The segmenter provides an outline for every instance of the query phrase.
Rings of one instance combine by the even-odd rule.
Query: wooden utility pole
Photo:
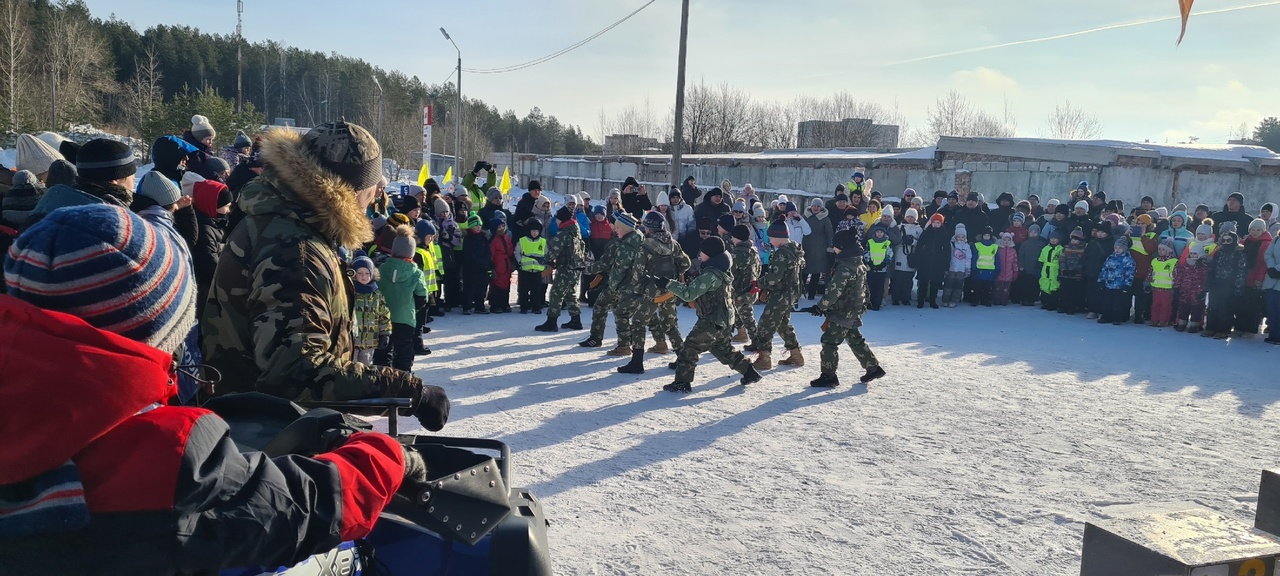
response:
[[[682,11],[678,65],[673,151],[671,169],[671,185],[674,189],[679,186],[682,176],[683,118],[684,112],[687,42],[689,7],[690,0],[682,0]]]

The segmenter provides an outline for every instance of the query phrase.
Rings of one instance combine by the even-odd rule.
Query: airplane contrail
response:
[[[1037,38],[976,47],[884,63],[880,67],[887,67],[913,63],[1022,45],[1045,42],[1117,29],[1139,26],[1180,19],[1180,15],[1170,16],[1104,26],[1086,30]],[[1193,13],[1194,16],[1203,16],[1280,5],[1280,0],[1273,0],[1254,4],[1197,12]],[[813,78],[843,74],[844,72],[814,75],[807,78]]]

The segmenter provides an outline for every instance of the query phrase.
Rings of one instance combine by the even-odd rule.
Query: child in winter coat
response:
[[[1105,261],[1098,280],[1106,290],[1104,310],[1097,323],[1110,323],[1114,325],[1122,325],[1128,319],[1130,299],[1129,295],[1135,276],[1136,264],[1130,254],[1128,238],[1122,236],[1115,240],[1112,253]]]
[[[1208,308],[1203,336],[1224,339],[1229,338],[1236,323],[1240,297],[1244,290],[1249,262],[1233,228],[1228,228],[1219,235],[1217,250],[1209,258],[1208,274],[1206,284],[1208,295]]]
[[[1097,319],[1102,315],[1105,299],[1105,287],[1097,281],[1106,260],[1113,251],[1115,240],[1111,233],[1112,223],[1106,219],[1096,225],[1092,231],[1092,238],[1086,247],[1082,272],[1084,285],[1085,307],[1088,311],[1087,319]]]
[[[612,238],[613,232],[612,226],[608,221],[604,206],[599,205],[593,208],[592,220],[590,224],[588,248],[593,261],[598,260],[603,257],[607,245]]]
[[[481,220],[477,214],[472,213],[467,220],[468,227],[462,243],[461,260],[461,268],[463,279],[463,294],[461,304],[464,315],[470,315],[473,311],[478,314],[488,314],[484,304],[487,291],[493,272],[493,262],[488,239],[485,234]]]
[[[1152,326],[1157,327],[1171,326],[1173,322],[1173,315],[1175,276],[1175,270],[1177,263],[1175,256],[1174,239],[1167,238],[1158,245],[1156,259],[1151,262],[1151,271],[1146,280],[1152,292]]]
[[[453,307],[461,305],[463,299],[461,265],[462,232],[455,219],[453,210],[449,209],[449,203],[442,200],[437,204],[436,211],[438,238],[437,242],[441,250],[443,265],[443,312],[449,312]]]
[[[415,223],[415,238],[418,244],[412,261],[423,271],[423,283],[427,293],[427,306],[417,310],[415,333],[415,354],[420,355],[430,354],[431,350],[425,345],[422,334],[432,331],[426,324],[432,322],[431,309],[436,301],[435,296],[438,291],[442,272],[439,247],[434,242],[437,231],[430,218],[422,218]]]
[[[493,275],[490,283],[489,296],[490,312],[495,313],[511,313],[510,300],[511,279],[515,268],[515,254],[513,242],[507,232],[507,225],[505,219],[495,218],[489,222],[492,236],[489,245],[493,268]]]
[[[995,281],[999,272],[999,261],[997,257],[999,247],[993,238],[993,229],[989,225],[982,230],[978,240],[973,246],[973,276],[974,298],[970,306],[985,305],[983,306],[992,306],[992,301]]]
[[[922,308],[927,301],[932,309],[939,308],[938,297],[944,290],[944,284],[950,263],[951,253],[951,242],[945,226],[945,217],[939,213],[935,213],[929,219],[927,226],[920,236],[915,254],[918,281],[917,296],[917,308]]]
[[[912,207],[905,211],[903,223],[899,225],[897,230],[900,241],[895,245],[894,258],[894,267],[891,285],[891,292],[892,300],[895,305],[909,305],[911,300],[912,286],[916,272],[915,268],[912,264],[917,242],[923,230],[917,222],[918,216],[918,211]]]
[[[1076,227],[1069,233],[1069,241],[1062,251],[1058,263],[1059,288],[1058,305],[1058,313],[1073,315],[1083,309],[1084,298],[1083,269],[1085,249],[1084,238],[1084,232],[1081,227]]]
[[[1034,223],[1028,227],[1028,237],[1018,247],[1018,266],[1019,274],[1011,290],[1011,299],[1024,306],[1033,306],[1039,298],[1040,291],[1038,284],[1041,273],[1042,265],[1039,260],[1041,253],[1048,243],[1040,234],[1040,226]]]
[[[1175,285],[1177,294],[1176,321],[1175,330],[1181,331],[1185,330],[1192,334],[1200,332],[1203,323],[1205,310],[1205,287],[1208,271],[1208,257],[1216,248],[1212,238],[1212,221],[1197,226],[1195,239],[1188,243],[1175,269]]]
[[[864,243],[865,259],[868,266],[867,281],[869,296],[870,310],[879,310],[883,304],[885,281],[888,275],[888,270],[893,266],[893,249],[892,244],[887,234],[888,228],[878,225],[873,228],[872,235]]]
[[[1137,224],[1131,227],[1131,245],[1130,250],[1137,266],[1136,277],[1144,280],[1149,274],[1151,262],[1154,258],[1158,244],[1155,233],[1150,231],[1154,228],[1153,219],[1147,214],[1142,214],[1136,218]],[[1150,319],[1151,303],[1151,295],[1142,284],[1136,284],[1133,288],[1134,296],[1134,322],[1140,324],[1146,323]]]
[[[1011,298],[1011,288],[1013,283],[1019,275],[1018,253],[1015,244],[1015,238],[1012,232],[1006,231],[999,236],[997,258],[997,265],[998,273],[996,277],[994,288],[993,303],[1000,306],[1007,306]]]
[[[1041,308],[1045,310],[1056,310],[1058,306],[1060,285],[1058,272],[1059,268],[1059,259],[1063,251],[1061,244],[1061,236],[1054,234],[1049,237],[1048,244],[1041,251],[1038,261],[1041,266],[1041,272],[1039,280],[1040,298],[1043,303]]]
[[[391,315],[383,294],[377,289],[378,270],[367,256],[361,255],[355,258],[352,265],[355,294],[353,325],[355,333],[353,339],[356,361],[369,366],[373,366],[375,350],[389,346],[392,333]]]
[[[1243,249],[1249,264],[1245,287],[1238,304],[1237,322],[1235,327],[1237,335],[1252,335],[1258,333],[1265,311],[1265,297],[1263,293],[1263,285],[1266,275],[1265,254],[1273,240],[1266,228],[1267,224],[1263,219],[1258,218],[1251,221],[1247,233],[1243,238]]]
[[[972,270],[973,250],[967,239],[967,231],[964,224],[957,224],[951,243],[951,251],[950,264],[945,279],[945,285],[943,297],[943,306],[955,308],[963,297],[965,280],[970,276]]]
[[[1013,241],[1015,246],[1019,246],[1031,236],[1031,232],[1025,225],[1026,214],[1020,212],[1014,212],[1011,218],[1010,225],[1006,231],[1013,235]]]
[[[525,227],[525,235],[517,243],[515,256],[518,268],[518,304],[521,309],[521,314],[533,313],[540,314],[546,303],[546,286],[542,276],[547,264],[547,240],[541,236],[542,229],[541,224],[536,218],[530,218]],[[597,218],[603,221],[603,207],[597,207]]]
[[[390,256],[379,268],[381,280],[380,290],[384,297],[391,316],[392,330],[389,346],[379,348],[375,354],[375,364],[382,366],[389,365],[399,370],[410,371],[413,365],[415,339],[416,311],[426,305],[426,291],[421,270],[412,262],[416,247],[412,229],[407,226],[397,226]]]

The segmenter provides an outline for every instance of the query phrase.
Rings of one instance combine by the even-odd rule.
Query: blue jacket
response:
[[[590,226],[591,218],[580,208],[576,208],[576,219],[582,233],[582,238],[590,238]]]
[[[1108,289],[1120,289],[1127,290],[1133,285],[1136,267],[1136,263],[1127,250],[1126,252],[1119,254],[1112,253],[1105,262],[1098,281]]]
[[[1000,260],[998,255],[995,257],[993,269],[984,270],[978,268],[979,254],[977,246],[981,244],[985,247],[996,246],[995,241],[980,241],[973,244],[972,255],[972,279],[980,281],[994,281],[1000,270]]]

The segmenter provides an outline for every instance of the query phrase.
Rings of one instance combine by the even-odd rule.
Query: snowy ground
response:
[[[664,366],[673,356],[649,355],[644,376],[622,376],[612,370],[623,361],[576,345],[587,332],[536,333],[531,329],[544,318],[529,315],[447,316],[436,321],[427,340],[436,353],[419,359],[418,374],[447,388],[454,404],[448,435],[499,438],[515,450],[514,482],[531,487],[547,507],[554,565],[558,574],[1078,574],[1083,521],[1104,517],[1120,504],[1195,501],[1251,523],[1260,469],[1276,464],[1280,392],[1275,376],[1280,349],[1255,340],[1217,341],[1144,326],[1114,327],[1030,308],[964,308],[949,310],[890,307],[868,314],[865,332],[890,375],[868,387],[855,384],[861,371],[846,349],[841,358],[842,387],[829,391],[807,387],[817,375],[819,319],[794,315],[808,366],[770,370],[760,384],[741,388],[736,374],[704,355],[690,396],[660,391],[674,374]],[[692,310],[681,309],[682,330],[693,325]]]

